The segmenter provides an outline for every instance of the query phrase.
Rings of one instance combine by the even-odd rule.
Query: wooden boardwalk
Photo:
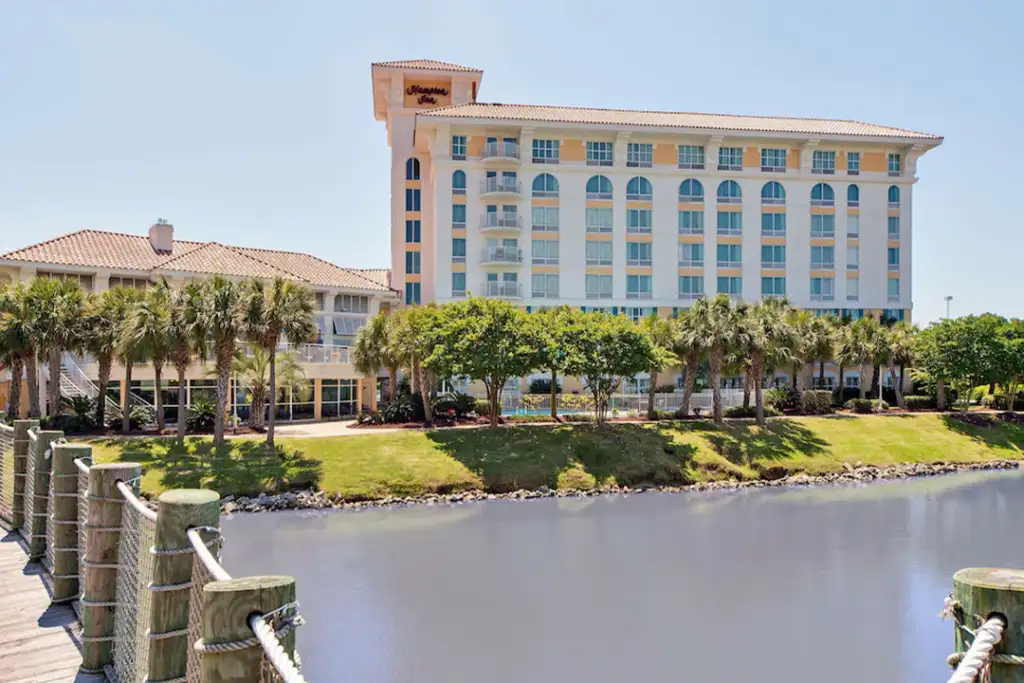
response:
[[[103,683],[107,680],[101,675],[80,674],[78,670],[82,662],[79,637],[81,632],[71,605],[50,605],[50,588],[45,581],[45,571],[38,562],[28,562],[25,546],[16,531],[8,533],[0,526],[0,608],[0,683]]]

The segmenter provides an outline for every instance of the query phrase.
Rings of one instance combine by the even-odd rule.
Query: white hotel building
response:
[[[724,292],[752,303],[765,295],[785,294],[796,306],[828,313],[909,319],[912,307],[912,224],[913,190],[919,156],[942,143],[940,136],[855,121],[594,109],[477,102],[482,70],[429,60],[375,63],[372,67],[374,114],[385,123],[392,157],[392,287],[402,293],[405,303],[446,302],[472,294],[507,298],[527,308],[564,304],[631,315],[670,314],[701,296]]]

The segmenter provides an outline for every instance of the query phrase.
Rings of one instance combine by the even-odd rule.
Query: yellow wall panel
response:
[[[452,272],[466,272],[466,263],[453,263],[451,267]]]
[[[467,199],[466,195],[452,195],[452,204],[467,204]]]
[[[831,238],[810,238],[810,246],[835,246],[835,239]]]
[[[743,207],[739,204],[717,204],[717,211],[724,212],[742,212]]]
[[[628,266],[626,270],[627,275],[652,275],[652,267],[648,266]]]
[[[835,215],[835,207],[825,206],[811,206],[810,209],[810,213],[816,215]]]
[[[786,245],[786,238],[783,236],[763,236],[761,239],[761,243],[764,245]]]
[[[597,241],[613,241],[613,233],[592,233],[588,232],[586,235],[586,240]]]
[[[683,267],[685,268],[678,268],[678,275],[683,276],[704,276],[704,268]]]
[[[675,145],[666,143],[655,144],[654,151],[653,163],[661,165],[677,165],[678,161],[678,153]]]
[[[612,200],[603,200],[587,199],[585,205],[589,208],[613,208],[614,204]]]
[[[585,162],[585,144],[583,140],[569,139],[564,139],[560,142],[559,149],[559,153],[560,161],[575,162]]]
[[[532,198],[532,206],[559,206],[559,201],[557,197],[538,197],[536,198]]]
[[[761,277],[783,277],[787,274],[785,269],[773,269],[761,268]]]
[[[716,270],[716,275],[720,277],[742,277],[742,268],[720,268]]]
[[[628,200],[626,203],[626,208],[628,209],[653,210],[653,203],[649,201]]]
[[[678,235],[678,243],[704,243],[704,235]]]
[[[867,172],[887,172],[887,160],[884,152],[861,152],[860,169],[862,173]]]
[[[743,168],[760,168],[761,164],[761,155],[758,147],[754,146],[748,146],[744,148],[743,155]]]
[[[834,270],[810,270],[810,277],[815,278],[832,278],[836,275]]]
[[[585,272],[588,274],[612,274],[612,267],[608,266],[586,266]]]
[[[532,273],[539,274],[555,274],[559,273],[559,265],[532,265],[531,268]]]
[[[421,282],[421,274],[406,274],[404,277],[406,282]]]
[[[742,235],[717,235],[717,243],[724,244],[742,244]]]
[[[640,242],[644,242],[648,243],[653,242],[653,234],[643,234],[627,233],[627,241]]]
[[[791,148],[787,155],[787,169],[795,170],[800,168],[801,159],[800,158],[800,150],[796,148]]]
[[[845,151],[838,151],[836,154],[835,167],[836,172],[845,172],[847,169],[847,156]]]
[[[850,215],[859,215],[859,207],[849,207],[847,210],[847,214]]]
[[[677,206],[678,210],[695,211],[703,211],[704,207],[704,203],[685,202],[679,202]]]
[[[762,213],[785,213],[787,208],[783,205],[762,205],[761,209]]]
[[[481,157],[486,140],[486,136],[470,136],[467,141],[467,156],[472,157]]]

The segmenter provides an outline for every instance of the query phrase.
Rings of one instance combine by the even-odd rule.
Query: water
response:
[[[947,680],[946,656],[951,650],[952,626],[937,618],[955,570],[969,566],[1023,567],[1024,478],[1019,473],[975,473],[865,486],[537,501],[348,512],[242,515],[226,520],[225,565],[234,572],[295,574],[306,624],[298,634],[306,672],[310,682],[508,683],[784,682],[933,682]]]

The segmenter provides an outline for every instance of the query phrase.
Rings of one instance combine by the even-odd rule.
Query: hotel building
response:
[[[450,301],[471,295],[507,298],[528,309],[563,304],[639,317],[655,312],[667,316],[702,296],[723,292],[750,303],[768,295],[786,295],[797,307],[856,318],[866,315],[910,320],[912,307],[912,210],[918,158],[943,142],[939,136],[891,127],[844,120],[613,110],[478,102],[482,70],[430,60],[373,63],[371,68],[375,119],[385,122],[391,154],[392,285],[406,304]]]

